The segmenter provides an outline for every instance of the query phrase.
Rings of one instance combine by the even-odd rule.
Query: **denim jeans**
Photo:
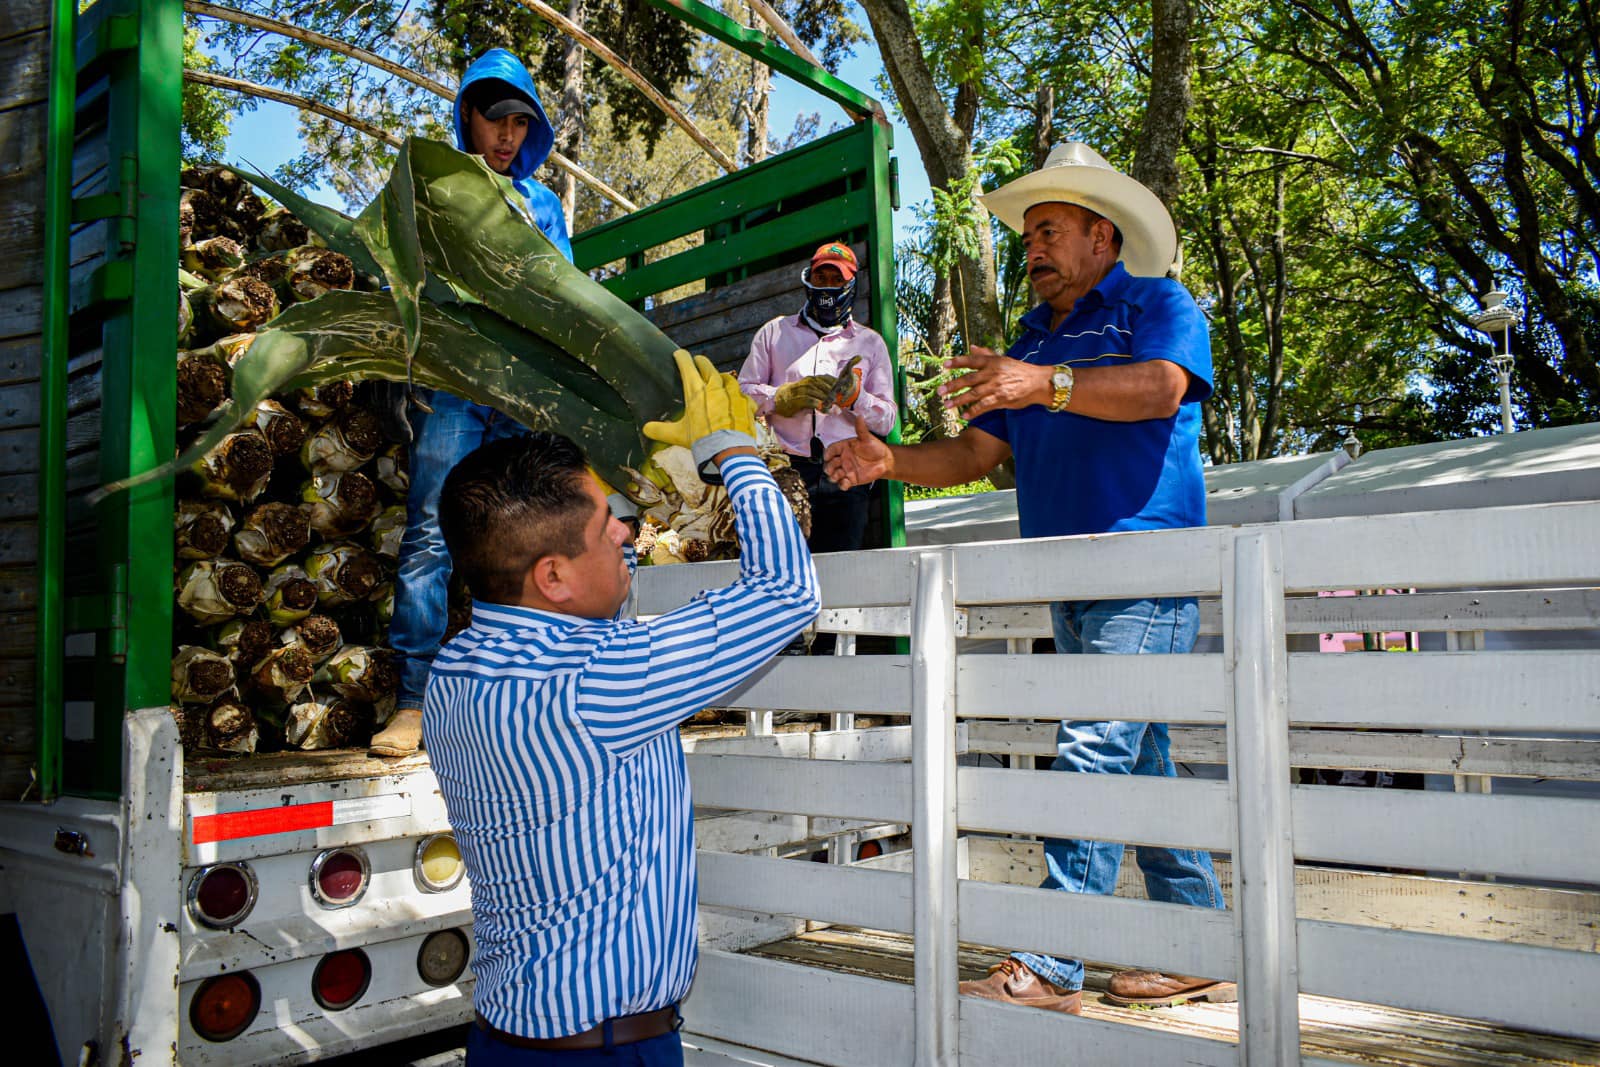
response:
[[[410,457],[410,480],[407,504],[408,521],[399,556],[395,607],[390,629],[390,644],[401,658],[401,684],[396,707],[421,709],[430,665],[441,644],[448,623],[448,590],[452,567],[438,520],[439,495],[446,476],[459,461],[484,443],[528,433],[522,425],[495,410],[441,391],[431,394],[432,413],[413,410],[412,419],[415,435]]]
[[[1198,606],[1193,598],[1161,598],[1157,599],[1062,602],[1051,605],[1056,650],[1060,654],[1158,654],[1191,652],[1198,632]],[[1054,771],[1175,777],[1167,727],[1159,723],[1079,720],[1061,722],[1057,735],[1057,756],[1051,765]],[[1140,845],[1135,851],[1150,900],[1224,908],[1223,893],[1207,852]],[[1114,892],[1124,851],[1122,843],[1048,839],[1044,847],[1047,871],[1042,887],[1072,892],[1107,894]],[[1082,988],[1082,962],[1018,952],[1015,956],[1044,979],[1068,990]]]

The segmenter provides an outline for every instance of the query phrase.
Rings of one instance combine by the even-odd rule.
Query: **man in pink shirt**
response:
[[[801,279],[808,297],[800,313],[772,319],[757,332],[739,376],[742,389],[751,398],[805,480],[812,506],[812,532],[808,542],[813,553],[860,549],[868,517],[868,485],[841,490],[823,473],[822,455],[829,444],[856,437],[855,416],[862,416],[873,433],[884,436],[892,430],[897,416],[891,361],[884,341],[877,332],[852,320],[858,264],[848,244],[832,241],[817,250]],[[850,372],[854,380],[840,397],[831,387],[853,357],[860,357]]]

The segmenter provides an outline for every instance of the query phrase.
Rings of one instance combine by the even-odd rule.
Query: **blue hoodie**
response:
[[[459,148],[469,153],[475,151],[468,135],[468,125],[462,101],[470,84],[483,79],[498,79],[510,84],[528,96],[537,114],[530,119],[526,138],[509,168],[508,177],[527,201],[538,227],[568,260],[572,259],[571,246],[559,197],[531,176],[548,159],[554,143],[554,131],[544,111],[530,75],[520,61],[507,50],[496,48],[488,51],[468,67],[461,80],[454,109],[455,129]]]

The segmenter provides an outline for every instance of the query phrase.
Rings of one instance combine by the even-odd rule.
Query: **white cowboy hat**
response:
[[[1132,275],[1160,277],[1166,275],[1176,259],[1178,248],[1175,227],[1164,205],[1146,186],[1113,168],[1102,156],[1083,142],[1066,142],[1052,147],[1042,167],[979,198],[986,208],[1011,229],[1022,232],[1026,210],[1041,203],[1064,202],[1082,206],[1109,219],[1123,234],[1121,260]]]

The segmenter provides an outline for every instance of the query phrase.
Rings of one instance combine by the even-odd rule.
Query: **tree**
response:
[[[964,48],[958,53],[969,61],[961,65],[952,101],[948,103],[936,79],[907,0],[862,0],[897,102],[911,130],[932,187],[946,191],[965,181],[978,248],[975,255],[962,254],[954,293],[958,317],[964,318],[972,333],[962,339],[967,343],[999,344],[1004,335],[996,294],[992,235],[985,211],[970,194],[974,187],[972,140],[976,125],[983,70],[984,14],[981,4],[951,3],[945,11],[962,31]]]

